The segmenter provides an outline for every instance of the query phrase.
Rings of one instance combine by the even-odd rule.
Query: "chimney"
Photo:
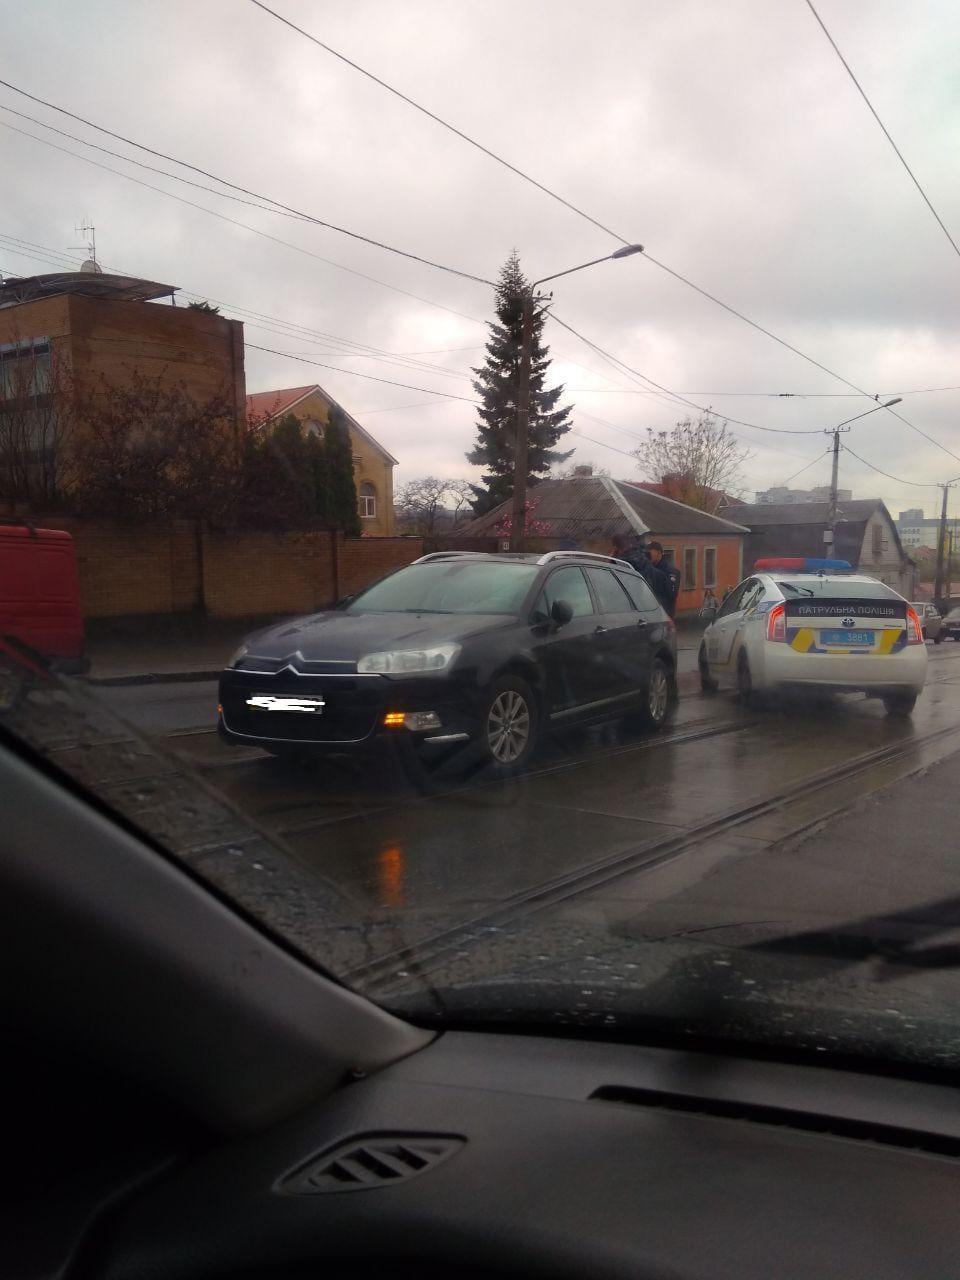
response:
[[[573,474],[575,478],[584,477],[592,477],[593,473],[593,468],[591,464],[574,465]]]

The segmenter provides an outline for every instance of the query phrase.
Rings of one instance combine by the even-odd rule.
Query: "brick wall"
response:
[[[335,584],[334,537],[331,533],[201,535],[192,522],[180,521],[160,526],[138,527],[122,523],[55,516],[31,517],[38,526],[70,531],[76,543],[82,608],[86,618],[189,613],[204,604],[207,615],[222,618],[305,613],[330,605],[340,596],[353,593],[422,554],[421,538],[337,539],[339,588]]]

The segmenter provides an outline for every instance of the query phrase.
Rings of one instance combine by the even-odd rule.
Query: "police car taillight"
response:
[[[907,644],[923,644],[922,627],[918,616],[915,610],[908,607],[907,612],[907,623],[908,635]]]
[[[786,642],[785,606],[781,603],[773,608],[768,615],[766,637],[768,641]]]

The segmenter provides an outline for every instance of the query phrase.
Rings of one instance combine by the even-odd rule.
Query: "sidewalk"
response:
[[[187,622],[159,619],[149,624],[94,624],[88,633],[87,648],[91,666],[85,677],[89,683],[104,686],[215,680],[247,634],[270,621],[245,619],[213,623],[194,620]]]

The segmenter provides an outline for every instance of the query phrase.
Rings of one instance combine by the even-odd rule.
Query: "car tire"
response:
[[[489,688],[483,701],[478,742],[483,762],[488,771],[505,776],[519,772],[527,766],[535,751],[539,734],[540,716],[537,700],[529,684],[520,677],[509,675],[497,679]]]
[[[652,662],[642,705],[637,714],[636,719],[639,726],[648,731],[660,732],[668,721],[676,703],[676,696],[674,682],[670,671],[662,660],[655,658]]]
[[[917,699],[917,693],[904,694],[899,693],[884,695],[883,700],[887,715],[892,717],[901,718],[909,716],[914,709]]]
[[[740,703],[747,708],[756,708],[760,700],[754,686],[748,656],[741,650],[737,665],[737,692]]]
[[[718,682],[710,675],[709,666],[704,645],[701,643],[698,654],[698,666],[700,682],[700,688],[703,693],[715,693],[718,689]]]

